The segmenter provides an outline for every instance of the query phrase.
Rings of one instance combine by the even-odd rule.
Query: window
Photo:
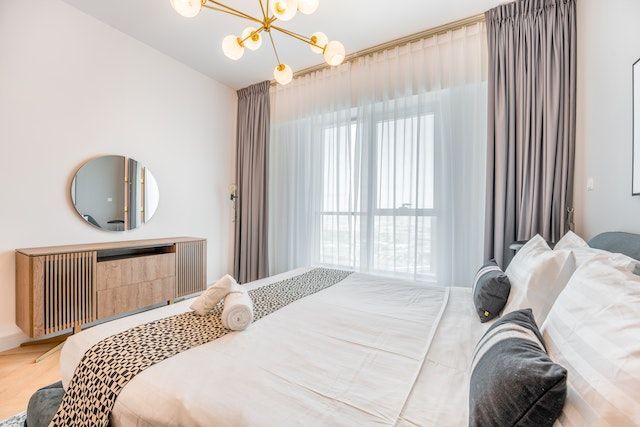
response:
[[[271,94],[269,158],[269,272],[274,274],[305,266],[321,264],[424,281],[442,286],[469,286],[484,257],[484,233],[487,130],[486,31],[481,24],[354,60],[349,65],[315,74],[286,87],[274,87]]]
[[[404,275],[429,281],[435,273],[432,250],[434,224],[437,219],[435,204],[435,127],[434,114],[418,114],[377,120],[372,124],[353,122],[341,126],[329,127],[324,130],[322,158],[323,184],[323,199],[321,215],[320,261],[324,264],[347,267],[383,274]]]

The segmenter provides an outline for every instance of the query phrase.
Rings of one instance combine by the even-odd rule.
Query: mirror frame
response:
[[[70,200],[73,209],[83,222],[88,224],[94,228],[106,232],[125,232],[140,229],[150,221],[157,212],[159,206],[160,194],[158,182],[152,172],[143,164],[139,161],[131,157],[125,155],[111,154],[106,154],[93,157],[85,161],[76,168],[69,184],[68,184]],[[124,163],[124,170],[125,174],[123,183],[124,201],[124,220],[122,229],[109,229],[93,223],[84,217],[76,204],[76,180],[80,171],[90,163],[106,157],[113,157],[120,158]],[[127,197],[128,191],[126,187],[130,185],[129,180],[129,170],[128,165],[130,161],[136,162],[142,171],[143,175],[142,185],[145,187],[143,193],[146,194],[146,182],[149,176],[154,183],[157,194],[155,206],[152,215],[147,218],[146,200],[139,213],[140,217],[139,224],[133,228],[128,228],[127,223],[129,207]]]

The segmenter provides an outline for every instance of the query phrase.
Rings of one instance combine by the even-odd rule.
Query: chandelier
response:
[[[332,66],[337,66],[345,60],[345,47],[338,41],[329,41],[328,37],[322,32],[316,32],[307,37],[273,24],[277,21],[290,21],[298,11],[304,14],[313,14],[319,6],[319,0],[266,0],[266,6],[259,0],[262,18],[257,18],[214,0],[170,0],[172,6],[176,12],[185,17],[194,17],[204,8],[225,13],[251,21],[253,25],[245,28],[240,35],[227,35],[222,42],[222,50],[227,57],[235,61],[242,57],[246,48],[250,50],[257,50],[262,44],[263,32],[268,34],[277,62],[273,74],[276,81],[283,85],[289,83],[293,77],[293,72],[290,66],[280,60],[272,34],[272,29],[308,44],[313,53],[323,54],[325,61]]]

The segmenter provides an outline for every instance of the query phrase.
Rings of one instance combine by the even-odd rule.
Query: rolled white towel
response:
[[[222,324],[228,329],[235,331],[240,331],[245,329],[253,322],[253,306],[252,301],[247,292],[238,285],[236,285],[229,294],[225,297],[223,310],[221,316]]]
[[[190,308],[195,311],[196,314],[203,316],[209,313],[223,298],[227,296],[235,286],[239,286],[233,277],[227,274],[220,279],[210,287],[205,290],[191,305]]]

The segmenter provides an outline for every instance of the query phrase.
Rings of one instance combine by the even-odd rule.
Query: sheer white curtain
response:
[[[471,26],[359,59],[336,68],[320,71],[271,90],[271,132],[269,160],[269,254],[271,274],[310,264],[324,264],[448,285],[470,285],[474,273],[482,261],[483,250],[487,90],[486,85],[486,39],[484,23]]]

